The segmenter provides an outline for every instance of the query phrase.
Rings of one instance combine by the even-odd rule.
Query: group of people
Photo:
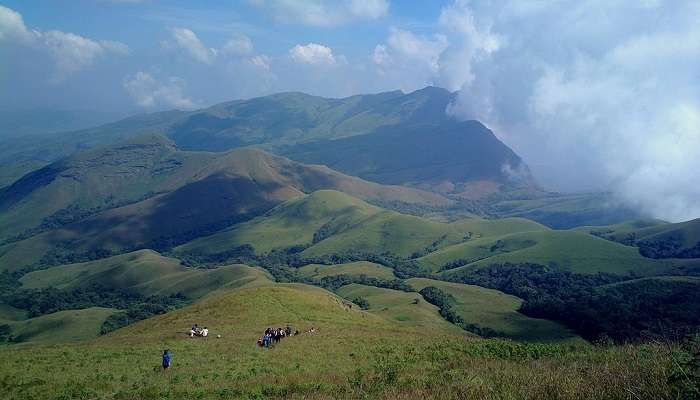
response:
[[[192,337],[207,337],[209,332],[207,327],[205,326],[206,327],[200,329],[197,324],[194,324],[189,332],[189,336]]]
[[[267,328],[264,333],[263,336],[258,339],[257,345],[261,347],[268,348],[272,345],[280,342],[283,338],[291,336],[298,335],[299,331],[294,329],[289,325],[285,328]]]
[[[300,334],[299,330],[295,330],[289,325],[285,328],[267,328],[262,336],[258,339],[257,344],[259,347],[268,348],[273,345],[279,342],[286,337],[295,336]],[[311,334],[317,332],[316,327],[312,327],[304,333]]]

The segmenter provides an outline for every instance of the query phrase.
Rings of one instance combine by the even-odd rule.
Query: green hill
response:
[[[639,247],[641,254],[651,258],[700,258],[700,218],[678,223],[666,223],[654,220],[648,221],[634,221],[610,226],[581,228],[591,234],[622,243]]]
[[[311,264],[306,265],[298,269],[299,273],[304,277],[319,279],[326,277],[342,275],[357,276],[363,275],[370,277],[387,280],[397,279],[392,269],[382,265],[365,261],[353,262],[333,265]]]
[[[605,193],[590,193],[586,194],[530,193],[526,192],[522,196],[516,191],[511,194],[507,192],[500,196],[495,196],[488,206],[489,214],[500,218],[509,217],[521,217],[536,221],[555,229],[568,229],[588,225],[594,225],[598,226],[618,223],[624,221],[639,218],[639,212],[620,203],[612,195]]]
[[[168,295],[180,293],[191,299],[199,298],[217,290],[251,286],[271,283],[268,274],[261,270],[243,265],[231,265],[208,269],[187,268],[181,265],[179,260],[162,256],[156,252],[149,250],[142,250],[134,252],[85,263],[67,265],[29,273],[20,278],[24,288],[43,288],[68,289],[89,287],[95,285],[106,288],[122,289],[134,291],[145,296]]]
[[[0,211],[0,218],[6,234],[22,232],[29,239],[0,246],[0,264],[7,269],[15,269],[38,263],[50,264],[80,261],[141,248],[165,249],[262,214],[282,202],[321,189],[335,189],[371,201],[434,206],[449,204],[448,200],[438,195],[410,188],[380,185],[345,175],[320,166],[307,166],[253,149],[239,149],[226,153],[193,153],[174,150],[162,138],[152,137],[139,144],[120,145],[77,157],[89,159],[88,166],[70,169],[84,178],[66,177],[66,171],[38,179],[27,176],[0,193],[0,200],[4,199],[5,209]],[[109,168],[101,157],[108,153],[115,161],[123,157],[139,164],[138,173],[113,178],[120,184],[110,184],[110,179],[102,177]],[[166,152],[169,167],[164,170],[155,163],[147,164],[139,155],[144,148],[157,152]],[[143,200],[124,205],[117,201],[117,192],[122,199],[146,196]],[[80,205],[92,198],[92,205],[103,201],[101,206]],[[49,210],[36,204],[51,204]],[[189,162],[175,162],[176,157]],[[63,196],[63,191],[72,195]]]
[[[351,301],[357,298],[365,298],[369,304],[368,311],[383,318],[397,322],[401,325],[427,331],[457,334],[468,334],[459,328],[443,319],[440,315],[437,307],[425,301],[420,294],[356,284],[350,284],[337,289],[337,294]]]
[[[301,253],[302,257],[314,257],[331,254],[341,254],[359,250],[367,253],[380,254],[386,252],[409,258],[415,252],[420,251],[430,246],[434,243],[439,246],[464,240],[466,234],[453,225],[389,211],[383,211],[367,218],[360,223],[315,244]]]
[[[106,308],[94,307],[86,309],[62,311],[27,319],[7,323],[14,341],[24,343],[39,343],[46,344],[74,342],[95,338],[99,335],[103,323],[108,317],[118,312],[118,310]]]
[[[496,237],[489,237],[470,241],[441,249],[420,259],[420,263],[437,271],[442,268],[453,269],[459,267],[473,269],[493,264],[514,263],[532,263],[551,266],[558,269],[587,274],[602,272],[625,275],[630,273],[651,274],[660,272],[669,267],[674,263],[655,261],[641,256],[636,248],[615,243],[580,232],[570,231],[540,231],[517,233]]]
[[[259,217],[210,236],[203,237],[176,248],[177,252],[183,254],[216,254],[247,244],[252,245],[258,254],[294,246],[308,246],[299,255],[306,258],[361,252],[375,254],[389,253],[404,257],[412,257],[473,238],[491,236],[511,232],[547,230],[543,226],[531,221],[516,218],[499,220],[467,219],[446,223],[380,209],[343,193],[335,191],[317,191],[306,197],[287,202]]]
[[[347,229],[381,210],[360,200],[336,191],[321,190],[313,193],[306,197],[288,202],[255,219],[210,236],[201,238],[177,248],[180,252],[209,253],[222,252],[238,244],[251,244],[257,252],[263,253],[275,249],[311,243],[315,240],[323,238],[316,233],[322,229],[328,235]]]
[[[302,285],[282,285],[237,290],[206,298],[196,304],[131,325],[90,342],[57,346],[0,346],[0,374],[6,399],[35,398],[271,398],[452,398],[459,393],[476,398],[516,398],[536,399],[556,392],[561,399],[592,398],[627,398],[629,389],[642,398],[669,398],[678,393],[667,381],[674,362],[663,346],[594,347],[587,345],[522,344],[509,341],[470,339],[464,333],[422,328],[347,306],[345,301],[323,290]],[[258,348],[254,343],[266,327],[290,324],[303,332],[313,326],[318,332],[287,338],[270,350]],[[195,322],[209,327],[212,335],[209,339],[189,339],[183,333]],[[166,374],[160,370],[160,354],[165,347],[172,352],[172,366]]]
[[[376,214],[350,228],[313,245],[300,254],[305,257],[315,257],[330,254],[341,254],[359,250],[363,252],[378,254],[386,252],[404,257],[413,257],[480,237],[488,237],[504,232],[536,231],[548,229],[536,223],[520,219],[486,220],[477,218],[460,220],[450,223],[444,223],[436,221],[389,211],[385,211]]]
[[[575,341],[580,340],[575,334],[565,327],[549,320],[531,318],[517,312],[522,300],[514,296],[508,295],[496,290],[483,288],[478,286],[447,282],[422,278],[411,278],[406,281],[418,291],[431,285],[453,296],[456,301],[454,308],[458,315],[462,317],[466,323],[491,330],[494,335],[511,338],[517,340],[544,342]]]
[[[669,224],[667,222],[654,219],[635,219],[611,225],[583,226],[577,227],[573,230],[585,232],[611,240],[629,244],[626,240],[628,235],[633,232],[647,228],[658,227]]]
[[[325,188],[341,190],[361,198],[376,200],[423,204],[433,206],[449,204],[447,200],[437,195],[401,187],[387,187],[344,175],[323,167],[303,165],[251,149],[242,149],[222,154],[179,151],[171,141],[159,136],[145,136],[124,143],[79,154],[57,162],[27,175],[10,186],[0,191],[0,238],[19,234],[31,229],[54,228],[79,220],[94,213],[147,199],[153,202],[170,204],[197,195],[211,203],[215,192],[222,192],[229,204],[231,196],[241,196],[239,203],[247,199],[243,196],[250,192],[249,198],[257,202],[286,200],[307,192]],[[227,204],[210,204],[224,208]],[[251,208],[251,204],[242,204],[243,208]]]

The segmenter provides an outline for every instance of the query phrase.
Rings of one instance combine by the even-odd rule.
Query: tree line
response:
[[[545,318],[563,323],[588,340],[598,340],[602,338],[609,338],[617,342],[639,341],[652,336],[661,336],[677,339],[697,331],[700,327],[700,283],[678,279],[667,279],[662,277],[637,279],[607,274],[578,274],[566,271],[559,271],[537,264],[511,264],[507,263],[473,271],[459,271],[449,276],[451,281],[482,286],[499,290],[524,299],[519,311],[526,315],[537,318]]]

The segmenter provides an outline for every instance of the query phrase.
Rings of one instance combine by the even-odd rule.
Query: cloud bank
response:
[[[694,183],[700,167],[700,26],[700,3],[692,1],[666,3],[633,1],[580,3],[562,2],[539,7],[514,1],[499,10],[475,8],[473,15],[481,15],[487,34],[468,33],[461,48],[478,50],[457,64],[471,73],[453,81],[452,89],[461,82],[459,100],[450,111],[459,118],[477,118],[492,126],[504,139],[531,162],[537,175],[556,188],[571,190],[585,188],[611,190],[622,200],[658,217],[676,221],[700,217],[700,186]],[[446,54],[441,72],[454,68]],[[438,80],[452,79],[442,74]],[[467,21],[458,26],[471,26]]]
[[[662,2],[648,1],[534,3],[530,2],[472,2],[457,0],[442,9],[433,37],[420,36],[407,30],[393,29],[384,43],[377,44],[371,57],[378,70],[402,88],[414,89],[428,83],[459,91],[458,99],[446,112],[460,119],[477,119],[485,123],[529,162],[535,173],[547,187],[560,190],[611,190],[624,202],[636,206],[654,216],[675,221],[700,217],[700,186],[695,183],[700,164],[700,25],[700,3],[693,1]]]

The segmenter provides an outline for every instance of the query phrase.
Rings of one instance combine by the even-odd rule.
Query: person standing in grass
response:
[[[162,363],[163,371],[167,371],[170,366],[171,360],[171,356],[168,349],[167,351],[167,349],[163,351],[162,359]]]

